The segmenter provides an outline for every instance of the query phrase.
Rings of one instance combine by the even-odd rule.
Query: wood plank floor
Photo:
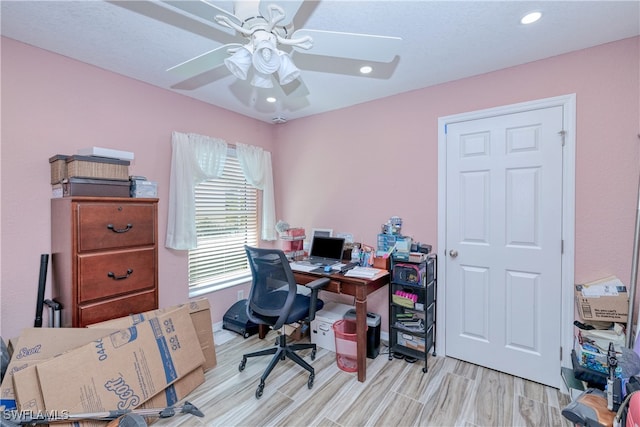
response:
[[[380,355],[374,359],[367,359],[367,382],[359,383],[355,373],[348,373],[338,369],[334,353],[319,347],[315,360],[311,362],[316,372],[314,387],[309,390],[307,386],[308,373],[289,360],[280,362],[269,377],[261,399],[255,399],[255,391],[262,373],[270,360],[270,356],[249,359],[243,373],[238,370],[242,354],[268,347],[275,342],[276,332],[271,331],[264,341],[254,336],[245,340],[239,335],[226,343],[216,346],[218,365],[206,374],[206,381],[186,398],[205,414],[204,418],[182,415],[157,421],[153,426],[347,426],[572,426],[561,414],[561,409],[569,403],[569,396],[556,389],[447,357],[428,356],[428,373],[422,373],[423,362],[411,364],[397,359],[389,361],[386,347],[382,346]],[[309,351],[300,353],[309,362]]]

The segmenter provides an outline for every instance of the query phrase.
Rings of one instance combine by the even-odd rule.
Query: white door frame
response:
[[[447,125],[458,122],[492,117],[514,113],[557,106],[563,106],[563,126],[564,134],[562,198],[562,228],[563,250],[561,264],[562,273],[561,310],[561,335],[562,357],[561,366],[571,367],[571,351],[573,347],[574,291],[575,217],[575,160],[576,138],[576,94],[560,96],[442,117],[438,119],[438,263],[436,331],[436,350],[438,355],[446,356],[445,313],[446,259],[446,178],[447,174],[446,165],[446,133]]]

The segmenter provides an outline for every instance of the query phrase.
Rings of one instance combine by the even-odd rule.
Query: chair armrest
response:
[[[308,283],[304,285],[312,290],[312,292],[316,292],[322,288],[327,286],[330,282],[329,278],[323,277],[325,278],[320,278]]]
[[[325,277],[326,278],[320,278],[306,284],[305,286],[311,290],[310,300],[309,317],[309,321],[313,321],[315,318],[316,308],[318,296],[319,289],[326,287],[330,283],[330,279]]]

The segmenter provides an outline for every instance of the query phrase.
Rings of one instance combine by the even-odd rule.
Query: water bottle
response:
[[[358,264],[359,264],[360,260],[360,254],[359,247],[356,245],[354,245],[352,249],[351,256],[351,262]]]

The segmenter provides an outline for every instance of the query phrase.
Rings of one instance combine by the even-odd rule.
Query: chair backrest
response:
[[[248,318],[255,323],[271,325],[275,330],[281,328],[288,317],[296,297],[297,287],[295,279],[287,258],[282,250],[257,248],[245,246],[248,259],[252,274],[252,286],[250,290],[247,307]]]

